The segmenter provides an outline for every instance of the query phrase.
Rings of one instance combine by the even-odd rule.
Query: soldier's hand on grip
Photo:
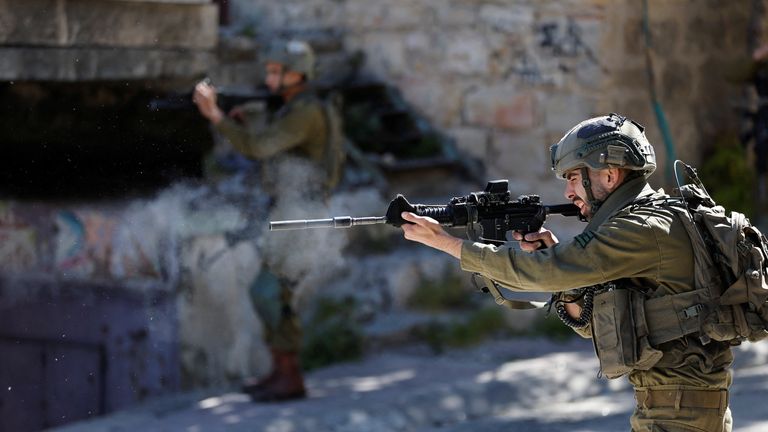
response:
[[[520,242],[520,246],[523,251],[532,252],[539,249],[548,248],[559,242],[558,240],[552,232],[542,227],[539,232],[530,233],[523,235],[520,231],[515,231],[512,233],[513,239]]]

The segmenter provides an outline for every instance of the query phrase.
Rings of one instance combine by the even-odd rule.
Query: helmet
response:
[[[641,172],[646,178],[652,174],[656,168],[656,161],[654,149],[647,139],[644,133],[644,127],[633,121],[614,112],[606,116],[597,117],[583,121],[574,127],[557,143],[550,147],[552,168],[558,177],[565,177],[566,172],[575,168],[587,167],[594,169],[604,169],[610,167],[618,167]]]
[[[282,64],[288,70],[304,74],[308,81],[315,77],[315,56],[313,51],[309,44],[303,41],[295,40],[291,41],[275,43],[271,45],[264,59],[267,62],[272,62]]]

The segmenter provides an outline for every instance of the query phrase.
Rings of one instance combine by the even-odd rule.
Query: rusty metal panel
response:
[[[46,346],[44,368],[45,372],[44,415],[46,422],[45,427],[51,427],[65,424],[74,420],[83,419],[104,413],[104,403],[105,390],[103,386],[104,372],[104,351],[101,346],[81,345],[69,345],[58,343]]]
[[[103,399],[105,394],[104,381],[104,349],[98,345],[82,344],[56,340],[1,337],[0,342],[0,351],[2,355],[0,362],[0,381],[3,391],[0,395],[0,430],[32,431],[64,424],[75,419],[82,419],[104,413]]]
[[[5,389],[0,395],[0,430],[31,430],[60,425],[129,406],[144,399],[178,390],[179,386],[178,342],[175,304],[170,293],[150,289],[140,292],[116,285],[102,285],[84,282],[5,279],[0,277],[0,390]],[[26,292],[24,301],[13,300],[9,293]]]
[[[15,339],[0,339],[0,430],[7,431],[31,431],[38,430],[44,427],[44,420],[42,416],[20,415],[18,413],[42,412],[44,396],[44,370],[43,366],[44,348],[39,344],[23,343]]]

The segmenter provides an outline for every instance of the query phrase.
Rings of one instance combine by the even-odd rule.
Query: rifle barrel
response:
[[[354,218],[346,216],[323,219],[295,220],[278,221],[269,222],[269,231],[292,230],[319,228],[348,228],[353,226],[364,225],[382,224],[387,222],[385,217],[366,217]]]

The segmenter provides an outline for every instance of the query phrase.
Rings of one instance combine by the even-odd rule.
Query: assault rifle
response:
[[[442,225],[450,227],[466,227],[468,239],[489,244],[500,245],[507,241],[507,234],[511,231],[518,231],[524,234],[539,231],[549,214],[560,214],[566,216],[579,216],[579,208],[573,204],[545,205],[541,203],[539,195],[523,195],[513,200],[506,180],[489,181],[484,191],[471,193],[467,195],[453,198],[445,205],[410,204],[403,195],[398,194],[390,203],[385,216],[355,218],[348,216],[336,217],[325,219],[274,221],[269,223],[270,231],[305,229],[316,228],[347,228],[360,225],[387,224],[397,227],[410,223],[401,218],[401,213],[405,211],[432,218]],[[523,302],[509,300],[503,297],[496,282],[484,278],[486,285],[480,289],[493,295],[496,303],[515,309],[527,309],[543,305],[535,302]],[[481,233],[476,229],[479,224]]]
[[[282,97],[269,91],[265,86],[260,86],[256,90],[248,91],[243,90],[235,91],[225,88],[217,88],[217,105],[226,113],[236,106],[255,101],[263,101],[269,111],[276,111],[282,105],[283,101]],[[192,99],[193,95],[193,91],[179,93],[174,93],[162,98],[155,98],[149,101],[148,108],[151,111],[192,111],[197,112],[197,108]],[[206,78],[203,81],[210,84],[210,80]]]

